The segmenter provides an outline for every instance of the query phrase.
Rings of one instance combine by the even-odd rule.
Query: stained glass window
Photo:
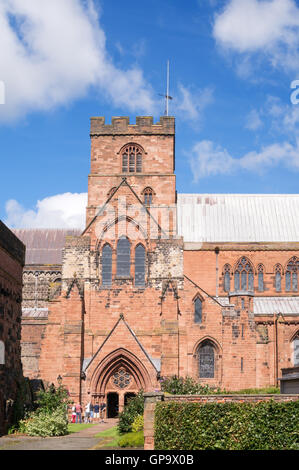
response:
[[[194,302],[194,322],[197,323],[202,323],[202,302],[200,298],[196,298]]]
[[[143,287],[145,284],[145,248],[141,244],[136,247],[135,252],[135,285],[138,286]]]
[[[299,366],[299,333],[298,333],[293,342],[294,348],[294,366]]]
[[[129,240],[125,237],[123,237],[118,240],[117,247],[117,276],[122,277],[130,277],[130,245]]]
[[[214,378],[215,360],[214,347],[210,341],[205,341],[200,347],[198,352],[199,362],[199,377],[202,378]]]
[[[253,275],[253,271],[251,265],[246,257],[242,257],[237,266],[235,270],[234,276],[235,286],[235,290],[236,292],[241,290],[244,291],[250,290],[251,292],[253,289],[253,282],[254,278]]]
[[[142,171],[142,152],[140,148],[136,145],[128,145],[122,152],[122,172],[127,173],[127,172],[134,173],[136,172],[141,173]]]
[[[281,292],[281,283],[282,273],[282,269],[280,265],[276,265],[275,268],[275,286],[276,292]]]
[[[264,270],[263,265],[259,264],[258,267],[258,290],[261,292],[265,291],[264,290]]]
[[[144,195],[144,204],[146,205],[150,205],[152,204],[153,196],[153,190],[150,188],[146,188],[143,193]]]
[[[297,257],[293,257],[289,262],[286,269],[285,279],[286,283],[286,291],[298,291],[298,278],[299,264],[299,260]]]
[[[118,387],[122,389],[128,387],[131,381],[131,375],[124,369],[119,369],[113,376],[113,383]]]
[[[103,248],[102,253],[102,282],[103,286],[111,286],[112,280],[112,250],[109,244],[105,244]]]

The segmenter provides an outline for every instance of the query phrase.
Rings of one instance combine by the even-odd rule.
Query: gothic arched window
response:
[[[264,290],[264,268],[262,264],[259,264],[257,269],[258,273],[258,290],[261,292],[265,291]]]
[[[143,191],[144,199],[144,204],[147,205],[151,205],[153,200],[153,191],[152,189],[148,187]]]
[[[142,152],[141,148],[137,145],[133,144],[130,144],[125,147],[122,151],[121,156],[122,154],[122,172],[125,173],[129,172],[130,173],[141,173],[142,171]]]
[[[299,264],[299,260],[297,257],[293,257],[289,262],[286,269],[285,275],[286,291],[298,291],[298,278]]]
[[[111,286],[112,280],[112,249],[109,244],[105,244],[102,251],[102,282],[103,286]]]
[[[277,264],[275,267],[275,288],[276,292],[281,292],[281,285],[282,273],[282,269],[281,265]]]
[[[201,299],[197,297],[194,301],[194,322],[197,323],[202,323],[202,303]]]
[[[294,366],[299,366],[299,332],[298,332],[293,341],[293,349],[294,357],[293,355],[294,361]]]
[[[224,267],[224,273],[223,271],[224,281],[224,291],[226,292],[230,292],[230,280],[231,266],[228,264],[227,263]]]
[[[213,378],[215,373],[215,350],[213,345],[211,341],[207,340],[202,343],[198,349],[199,372],[199,378]]]
[[[253,289],[253,272],[252,267],[250,263],[246,257],[242,257],[238,263],[235,269],[234,278],[234,288],[236,292],[241,291],[252,291]]]
[[[143,287],[145,284],[145,248],[140,244],[136,247],[135,252],[135,285],[138,286]]]
[[[120,277],[130,277],[130,244],[129,240],[125,237],[123,237],[118,240],[117,247],[117,276]]]

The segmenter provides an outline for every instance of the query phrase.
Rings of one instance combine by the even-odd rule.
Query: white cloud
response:
[[[287,142],[281,143],[277,143],[264,147],[258,152],[252,151],[239,158],[234,157],[226,150],[210,141],[202,141],[197,143],[193,148],[190,163],[195,183],[201,178],[213,175],[224,174],[233,174],[238,171],[242,170],[257,173],[262,173],[265,169],[281,164],[291,168],[299,170],[299,138],[294,145]]]
[[[255,131],[263,126],[263,123],[257,110],[254,109],[250,111],[246,118],[246,124],[245,126],[247,129]]]
[[[0,78],[6,85],[6,105],[0,107],[0,121],[6,121],[17,118],[33,110],[45,110],[85,95],[90,86],[93,86],[115,105],[134,111],[154,112],[156,104],[156,100],[149,84],[147,84],[140,69],[135,66],[123,71],[114,65],[106,50],[106,38],[99,21],[99,15],[92,0],[54,0],[39,2],[35,0],[0,0],[0,61],[1,65]]]
[[[203,116],[203,113],[207,106],[211,104],[214,99],[213,94],[213,90],[210,88],[199,89],[192,87],[188,88],[179,83],[178,88],[179,93],[177,97],[174,102],[174,106],[175,112],[180,114],[181,119],[193,120],[195,122],[200,123]]]
[[[87,204],[87,193],[65,193],[44,198],[43,200],[38,201],[34,210],[27,210],[20,205],[16,200],[10,200],[6,202],[6,209],[7,216],[4,223],[11,228],[75,228],[84,229],[85,225],[85,212]]]
[[[266,55],[272,66],[290,70],[298,70],[299,66],[298,38],[299,28],[299,9],[294,0],[229,0],[226,4],[222,12],[216,15],[214,23],[213,32],[214,37],[220,46],[227,50],[236,52],[244,55],[239,65],[240,71],[244,76],[246,69],[249,73],[251,69],[250,63],[247,56],[257,52]]]

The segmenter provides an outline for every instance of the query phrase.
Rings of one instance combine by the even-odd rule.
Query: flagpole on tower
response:
[[[169,113],[169,100],[170,100],[174,99],[169,95],[169,68],[170,70],[169,63],[169,59],[167,62],[167,77],[166,90],[166,94],[160,94],[161,97],[162,95],[165,99],[165,111],[164,113],[167,117]]]

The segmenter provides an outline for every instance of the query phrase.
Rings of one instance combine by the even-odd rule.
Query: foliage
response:
[[[141,430],[137,432],[130,432],[123,435],[118,441],[118,445],[121,447],[132,447],[136,448],[145,446],[144,445],[144,438],[143,431]]]
[[[299,445],[299,401],[291,402],[277,402],[271,400],[267,402],[249,403],[208,403],[203,405],[198,403],[161,402],[156,404],[155,423],[155,445],[157,450],[210,450],[214,449],[229,450],[275,450],[298,449]]]
[[[40,390],[37,394],[38,399],[37,400],[38,409],[37,407],[37,413],[42,412],[50,413],[59,408],[66,410],[67,405],[70,404],[69,395],[68,397],[68,392],[63,386],[59,386],[56,390],[52,384],[48,389],[44,390]]]
[[[212,388],[208,385],[203,385],[195,381],[193,378],[189,377],[184,378],[182,377],[178,377],[175,375],[168,378],[161,378],[160,380],[161,386],[161,390],[166,393],[184,395],[191,395],[196,394],[205,395],[219,393],[221,390],[216,390]]]
[[[68,432],[67,405],[70,403],[67,390],[63,386],[59,386],[56,390],[52,385],[46,390],[40,390],[37,395],[38,396],[37,403],[38,408],[33,412],[29,413],[25,419],[21,420],[20,419],[18,432],[22,432],[31,436],[40,436],[44,437],[49,436],[58,436],[67,434]]]
[[[68,421],[65,413],[61,413],[61,408],[57,408],[56,410],[49,412],[40,410],[39,413],[32,413],[30,418],[25,422],[25,433],[30,436],[39,436],[43,437],[52,436],[60,436],[68,434]]]
[[[94,425],[98,423],[69,423],[68,426],[68,432],[71,433],[75,433],[88,428],[91,427],[96,426]]]
[[[132,430],[133,432],[137,432],[143,430],[144,426],[144,416],[142,415],[137,415],[134,420],[132,424]]]
[[[144,399],[143,392],[141,389],[135,397],[130,398],[122,413],[120,413],[119,418],[118,429],[120,434],[128,433],[128,432],[132,431],[132,425],[136,417],[141,414],[143,415],[144,409]]]
[[[223,394],[280,394],[280,390],[279,387],[271,386],[270,387],[260,388],[245,389],[237,391],[224,391]]]

